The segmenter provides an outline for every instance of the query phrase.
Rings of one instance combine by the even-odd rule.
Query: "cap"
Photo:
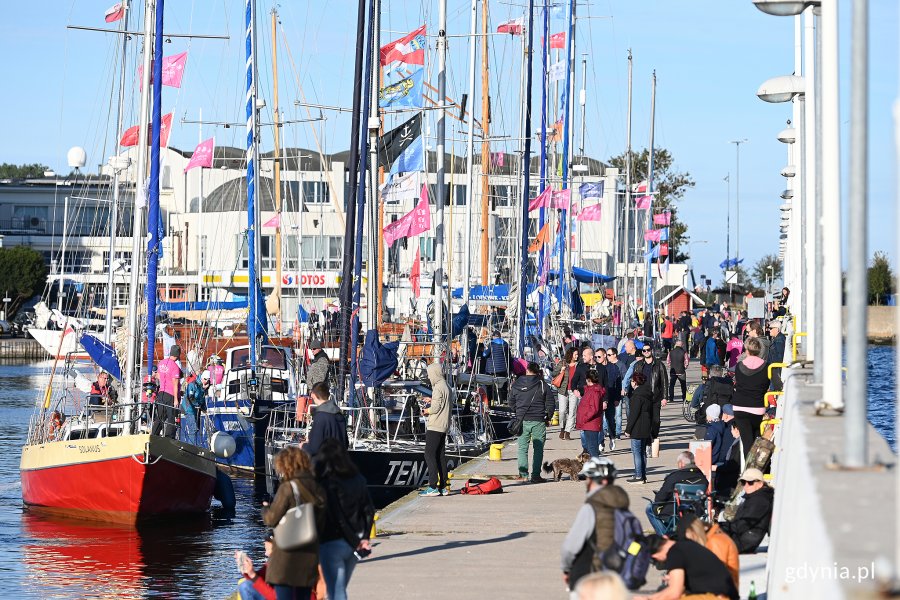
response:
[[[734,412],[733,405],[729,404],[726,404],[721,407],[721,412],[723,415],[734,416]]]
[[[210,380],[210,375],[209,371],[203,371],[200,377],[202,381],[203,380]]]
[[[705,412],[707,420],[715,420],[719,418],[721,413],[721,409],[719,405],[715,404],[711,404],[706,408]]]
[[[759,469],[755,468],[747,468],[744,472],[741,477],[741,481],[753,482],[758,481],[763,481],[763,474]]]
[[[321,341],[317,338],[312,338],[309,342],[308,347],[311,349],[322,349],[323,346]]]

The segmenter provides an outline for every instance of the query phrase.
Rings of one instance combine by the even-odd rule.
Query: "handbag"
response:
[[[277,547],[282,550],[291,551],[298,550],[317,543],[318,539],[314,507],[312,503],[300,503],[300,496],[296,482],[289,480],[294,496],[296,505],[286,511],[274,530],[274,540]]]
[[[561,372],[555,376],[551,381],[551,383],[554,387],[558,389],[561,385],[564,377],[566,368],[565,367],[559,371]]]

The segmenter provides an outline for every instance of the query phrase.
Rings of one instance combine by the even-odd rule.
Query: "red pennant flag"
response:
[[[393,41],[380,48],[380,62],[383,67],[394,61],[400,61],[407,64],[411,64],[424,65],[424,55],[426,30],[426,26],[422,25],[421,27],[401,38]]]
[[[667,242],[662,242],[659,246],[659,255],[662,256],[668,256],[669,254],[669,246]]]
[[[553,193],[552,188],[547,187],[535,198],[530,201],[528,210],[530,212],[539,208],[549,208]]]
[[[278,213],[273,217],[262,225],[263,227],[272,228],[278,228],[280,225],[280,221],[281,213]]]
[[[550,35],[550,49],[561,49],[565,48],[566,33],[564,31]]]
[[[139,138],[139,126],[132,126],[122,134],[119,145],[124,147],[137,146]],[[168,113],[162,117],[160,128],[160,147],[167,147],[173,113]],[[151,136],[148,135],[148,145],[152,142]]]
[[[520,17],[500,24],[497,29],[497,33],[507,33],[511,35],[523,35],[524,31],[524,17]]]
[[[410,273],[410,281],[415,298],[420,298],[420,283],[421,271],[420,248],[417,247],[416,253]]]
[[[119,2],[109,8],[105,13],[105,22],[110,23],[120,20],[124,17],[126,6],[125,2]]]

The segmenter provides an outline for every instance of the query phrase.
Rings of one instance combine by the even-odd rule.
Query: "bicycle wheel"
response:
[[[694,411],[691,407],[692,400],[694,393],[699,386],[696,384],[691,384],[688,388],[682,406],[682,413],[685,420],[691,423],[695,422],[695,418]]]

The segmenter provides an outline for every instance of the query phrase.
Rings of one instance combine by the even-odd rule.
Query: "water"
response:
[[[245,549],[255,561],[262,561],[262,538],[265,531],[260,518],[261,497],[255,491],[251,481],[235,479],[237,510],[233,516],[214,509],[206,519],[138,529],[53,520],[30,514],[22,509],[18,464],[34,402],[45,381],[46,364],[24,365],[0,365],[0,586],[6,597],[29,598],[77,598],[92,597],[143,598],[224,598],[233,591],[238,578],[233,557],[234,549]],[[869,419],[894,448],[894,348],[886,346],[871,346],[869,350]]]

